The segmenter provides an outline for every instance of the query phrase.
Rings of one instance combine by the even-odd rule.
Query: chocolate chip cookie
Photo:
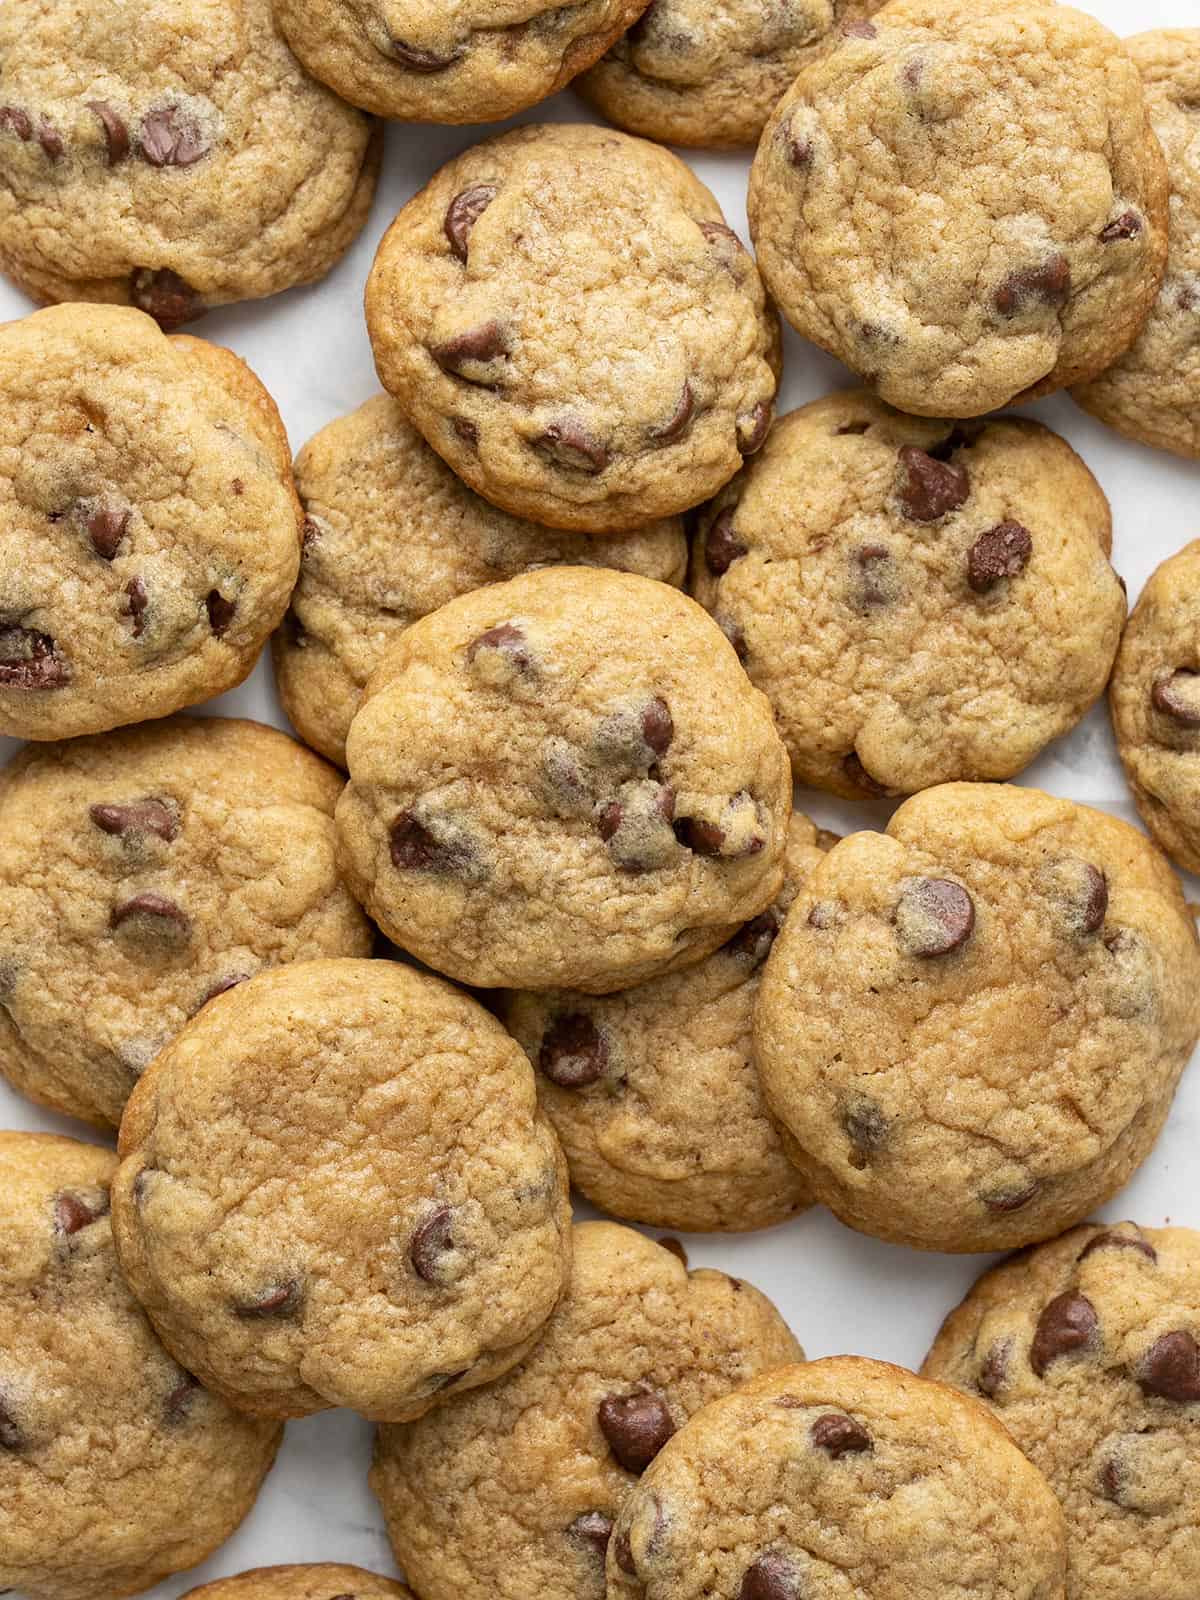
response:
[[[926,791],[902,805],[883,833],[860,833],[837,843],[810,875],[788,915],[762,978],[755,1018],[755,1048],[768,1104],[784,1126],[786,1147],[819,1199],[850,1225],[886,1240],[944,1251],[996,1250],[1045,1238],[1076,1222],[1120,1188],[1147,1155],[1166,1117],[1177,1082],[1197,1039],[1200,956],[1194,924],[1170,866],[1139,831],[1116,819],[1064,799],[1013,786],[953,784]]]
[[[697,962],[770,906],[780,888],[792,791],[787,759],[764,697],[753,688],[720,630],[695,603],[662,583],[609,569],[549,568],[458,597],[405,631],[378,669],[348,733],[349,781],[336,812],[343,874],[388,938],[440,971],[475,986],[610,992]]]
[[[224,303],[256,298],[320,278],[339,260],[367,220],[382,148],[369,120],[306,75],[272,24],[270,0],[159,0],[155,5],[95,5],[92,0],[5,0],[0,10],[0,269],[40,302],[92,300],[136,305],[172,328]]]
[[[689,0],[657,0],[599,62],[576,81],[576,89],[611,120],[631,132],[667,143],[714,148],[727,148],[755,144],[772,109],[806,63],[844,26],[860,23],[879,9],[881,0]]]
[[[1126,627],[1110,686],[1110,710],[1120,756],[1142,819],[1161,846],[1189,871],[1200,870],[1200,543],[1195,541],[1157,567],[1145,586]]]
[[[1196,160],[1197,112],[1200,107],[1200,29],[1148,31],[1124,42],[1142,76],[1152,124],[1166,157],[1171,193],[1167,275],[1148,317],[1131,348],[1097,379],[1073,390],[1073,398],[1086,410],[1132,439],[1192,458],[1200,457],[1200,165]]]
[[[288,442],[275,405],[249,369],[229,351],[182,335],[170,340],[144,314],[130,309],[67,304],[0,326],[0,733],[42,740],[92,733],[164,715],[223,692],[244,680],[284,611],[299,567],[301,513],[292,484]]]
[[[789,826],[783,887],[773,906],[743,926],[725,945],[697,965],[605,998],[567,993],[518,993],[509,997],[504,1018],[537,1070],[539,1098],[562,1140],[573,1182],[594,1204],[619,1217],[683,1231],[742,1231],[776,1224],[809,1204],[808,1188],[785,1154],[761,1093],[753,1052],[750,1024],[760,973],[788,906],[835,836],[819,833],[809,819],[796,812]]]
[[[174,1363],[157,1339],[118,1270],[109,1217],[109,1188],[117,1158],[107,1150],[50,1135],[0,1132],[0,1502],[0,1590],[18,1590],[30,1600],[116,1600],[199,1563],[228,1538],[250,1510],[282,1434],[278,1423],[241,1416]]]
[[[386,117],[408,121],[458,124],[500,121],[551,96],[591,63],[644,11],[648,0],[580,0],[566,7],[553,0],[472,0],[452,6],[431,6],[416,0],[273,0],[278,25],[307,69],[348,101]]]
[[[702,1406],[762,1372],[802,1357],[798,1345],[770,1301],[749,1285],[709,1269],[689,1273],[679,1257],[631,1229],[596,1222],[576,1226],[572,1282],[540,1345],[507,1377],[408,1426],[380,1429],[372,1478],[399,1562],[424,1600],[605,1600],[604,1560],[613,1522],[655,1454]]]
[[[797,330],[851,366],[892,405],[921,415],[969,417],[1096,377],[1131,345],[1159,290],[1167,255],[1168,188],[1165,164],[1147,116],[1139,74],[1114,34],[1077,9],[1031,0],[892,0],[874,19],[843,30],[838,47],[805,66],[766,124],[751,176],[748,206],[759,266],[770,292]]]
[[[433,447],[474,490],[509,512],[557,527],[595,533],[626,531],[681,511],[713,494],[762,443],[770,426],[778,366],[778,326],[750,257],[725,223],[714,197],[673,154],[660,147],[591,125],[534,125],[485,141],[449,163],[402,210],[380,246],[366,293],[367,321],[380,378]]]
[[[183,1600],[415,1600],[409,1590],[402,1584],[352,1566],[333,1564],[266,1566],[190,1590]]]
[[[686,548],[681,519],[672,517],[626,535],[594,540],[585,535],[554,531],[502,513],[468,489],[425,442],[391,397],[379,396],[322,430],[296,457],[297,486],[307,513],[300,577],[287,618],[272,640],[276,679],[286,712],[307,742],[344,766],[346,734],[367,681],[387,649],[408,625],[459,594],[547,564],[606,565],[678,585],[684,576]]]
[[[366,956],[371,950],[371,927],[337,876],[333,816],[341,776],[280,732],[250,722],[182,717],[134,729],[23,750],[0,775],[0,1073],[36,1101],[103,1127],[117,1125],[133,1085],[155,1055],[210,999],[268,966],[323,956]]]
[[[535,1342],[559,1297],[569,1263],[569,1213],[565,1164],[552,1130],[537,1108],[532,1072],[518,1046],[478,1004],[439,980],[390,961],[303,962],[261,974],[212,1001],[157,1058],[130,1100],[121,1129],[122,1165],[113,1186],[114,1226],[122,1267],[166,1345],[230,1402],[254,1414],[289,1417],[345,1404],[373,1419],[404,1420],[420,1415],[449,1393],[486,1383],[518,1362]]]
[[[1081,1228],[987,1272],[943,1325],[922,1372],[985,1400],[1054,1488],[1068,1518],[1068,1600],[1181,1600],[1200,1591],[1200,1343],[1200,1235],[1181,1227],[1147,1231],[1129,1223]]]
[[[981,1405],[942,1385],[924,1381],[903,1369],[856,1357],[840,1357],[777,1370],[710,1404],[671,1439],[628,1498],[616,1523],[607,1558],[609,1600],[797,1600],[816,1595],[858,1600],[937,1600],[956,1592],[980,1600],[1064,1600],[1064,1519],[1048,1485]]]
[[[952,779],[1007,779],[1025,767],[1049,740],[1071,728],[1104,692],[1126,612],[1121,584],[1110,566],[1111,518],[1105,494],[1066,442],[1036,423],[1006,417],[964,425],[904,416],[863,391],[834,393],[778,420],[764,449],[698,517],[691,590],[737,641],[745,669],[770,700],[798,782],[850,797],[906,794]]]

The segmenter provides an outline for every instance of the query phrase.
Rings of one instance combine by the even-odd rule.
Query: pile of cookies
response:
[[[380,1424],[372,1480],[407,1587],[344,1565],[263,1568],[192,1591],[211,1600],[1189,1600],[1200,1590],[1200,1233],[1088,1222],[1151,1153],[1200,1032],[1200,943],[1174,867],[1200,868],[1200,541],[1161,565],[1128,619],[1105,492],[1064,439],[1003,407],[1058,390],[1141,443],[1200,458],[1200,29],[1118,38],[1055,0],[580,0],[160,0],[153,8],[8,0],[0,8],[0,269],[47,308],[0,326],[0,732],[29,741],[0,774],[0,1073],[22,1093],[118,1142],[0,1132],[0,1590],[40,1600],[117,1600],[204,1561],[248,1514],[290,1419],[345,1406]],[[365,284],[366,323],[384,391],[292,453],[274,400],[236,354],[179,329],[211,309],[321,279],[364,227],[381,161],[380,118],[487,123],[529,108],[570,82],[618,128],[533,121],[468,146],[401,208]],[[946,1252],[1012,1250],[948,1316],[920,1376],[852,1354],[810,1362],[767,1296],[633,1227],[743,1233],[819,1204],[877,1240]],[[1148,831],[1010,781],[1108,691],[1120,756]],[[860,382],[775,419],[782,346],[776,309]],[[686,163],[655,141],[756,150],[748,184],[752,255]],[[245,681],[268,642],[293,737],[245,720],[179,714]],[[852,803],[902,801],[885,826],[835,837],[792,808],[794,782]],[[616,1220],[573,1222],[570,1185]]]

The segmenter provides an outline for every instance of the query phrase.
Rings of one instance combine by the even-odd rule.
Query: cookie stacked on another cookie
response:
[[[329,1564],[264,1567],[252,1570],[189,1591],[183,1600],[414,1600],[411,1592],[402,1584],[352,1566]]]

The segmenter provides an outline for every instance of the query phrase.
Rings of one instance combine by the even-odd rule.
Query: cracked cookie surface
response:
[[[310,1565],[288,1565],[257,1568],[189,1591],[182,1600],[415,1600],[403,1584],[353,1566],[326,1563]]]
[[[841,27],[864,20],[878,10],[882,0],[694,0],[654,0],[648,10],[575,85],[581,94],[615,123],[633,133],[675,145],[728,148],[755,144],[771,111],[802,68]]]
[[[532,1073],[519,1047],[475,1001],[438,979],[393,962],[337,960],[299,963],[262,974],[212,1000],[157,1058],[134,1092],[124,1116],[113,1198],[114,1228],[123,1269],[162,1337],[210,1386],[250,1413],[289,1417],[344,1404],[375,1420],[409,1420],[449,1395],[490,1381],[525,1356],[558,1301],[569,1266],[569,1213],[565,1164],[551,1127],[538,1110]]]
[[[785,1145],[818,1198],[851,1226],[889,1241],[943,1251],[1002,1249],[1045,1238],[1078,1221],[1123,1185],[1153,1146],[1196,1040],[1200,947],[1180,886],[1164,857],[1134,827],[1073,802],[1011,785],[953,784],[925,791],[899,807],[884,833],[858,833],[838,843],[814,869],[789,913],[762,978],[755,1018],[755,1046],[767,1102],[785,1129]]]
[[[1200,1235],[1185,1228],[1146,1229],[1126,1223],[1083,1227],[984,1273],[959,1307],[948,1316],[922,1369],[925,1374],[985,1400],[1051,1485],[1067,1513],[1070,1600],[1186,1600],[1200,1589],[1200,1344]]]
[[[873,18],[842,34],[838,47],[803,69],[768,121],[751,174],[748,209],[761,272],[771,293],[795,328],[869,380],[884,400],[912,414],[968,417],[1093,378],[1130,346],[1158,292],[1167,254],[1167,175],[1161,151],[1150,127],[1139,75],[1116,36],[1078,10],[1037,0],[894,0]]]
[[[228,350],[183,335],[168,340],[150,318],[133,309],[67,304],[0,326],[0,732],[38,741],[87,734],[158,717],[231,689],[250,673],[262,646],[285,611],[299,566],[300,520],[286,436],[274,403],[248,368]]]
[[[380,378],[431,445],[472,488],[507,511],[553,526],[595,533],[624,531],[684,510],[715,492],[762,443],[770,425],[778,368],[778,327],[752,260],[723,219],[714,197],[669,150],[589,125],[531,125],[483,142],[449,163],[403,208],[379,248],[366,293],[367,322]]]
[[[408,121],[457,124],[500,121],[549,97],[593,62],[644,12],[647,0],[578,0],[565,6],[558,0],[460,0],[432,7],[417,0],[273,0],[277,22],[305,67],[348,101],[389,118]]]
[[[342,869],[351,888],[389,938],[438,970],[476,986],[609,992],[697,962],[770,905],[780,888],[792,791],[787,760],[764,697],[750,684],[720,630],[694,601],[661,583],[608,569],[550,568],[458,597],[405,631],[372,678],[347,740],[350,780],[336,811]]]
[[[34,1600],[116,1600],[199,1563],[229,1537],[251,1508],[283,1432],[277,1424],[235,1413],[173,1361],[157,1339],[119,1271],[112,1239],[108,1194],[117,1158],[108,1150],[52,1135],[0,1132],[0,1190],[4,1202],[0,1244],[0,1480],[4,1536],[0,1546],[0,1584]]]
[[[1150,314],[1130,349],[1094,381],[1073,390],[1073,398],[1086,410],[1132,439],[1192,458],[1200,457],[1200,29],[1151,31],[1123,41],[1141,74],[1153,128],[1164,151],[1171,191],[1167,273]]]
[[[608,1600],[803,1600],[937,1600],[956,1593],[982,1600],[1064,1600],[1064,1519],[1049,1487],[984,1407],[940,1384],[927,1382],[897,1367],[856,1357],[840,1357],[772,1371],[709,1405],[667,1443],[626,1501],[608,1547]]]
[[[60,744],[26,747],[0,776],[0,1069],[13,1085],[41,1103],[103,1127],[116,1125],[135,1082],[158,1051],[209,999],[266,967],[304,958],[370,955],[373,931],[337,875],[333,817],[341,776],[284,734],[254,723],[227,719],[181,718]]]
[[[734,639],[749,676],[769,697],[798,782],[853,798],[911,792],[954,779],[1007,779],[1025,767],[1048,741],[1072,727],[1103,692],[1119,642],[1126,601],[1109,559],[1112,517],[1100,486],[1067,443],[1035,422],[1005,417],[962,426],[899,414],[864,391],[832,394],[778,420],[762,452],[698,515],[689,588]]]
[[[561,1139],[575,1187],[601,1209],[632,1221],[684,1231],[738,1231],[771,1226],[809,1204],[808,1187],[787,1158],[759,1086],[751,1035],[752,1011],[761,970],[791,901],[835,837],[819,833],[809,819],[795,812],[789,825],[784,884],[774,904],[742,927],[725,945],[693,967],[606,997],[551,993],[516,993],[509,996],[504,1021],[536,1067],[539,1098]]]
[[[751,1286],[713,1270],[688,1271],[676,1254],[642,1235],[614,1224],[592,1222],[576,1225],[572,1281],[539,1346],[505,1378],[406,1427],[383,1427],[379,1433],[372,1477],[398,1560],[424,1600],[605,1600],[604,1558],[614,1520],[657,1450],[703,1406],[765,1370],[802,1358],[799,1346],[771,1302]]]
[[[303,448],[296,459],[296,485],[307,513],[300,575],[287,618],[272,640],[276,680],[287,715],[309,744],[344,766],[346,734],[368,679],[389,647],[408,625],[462,593],[551,564],[611,566],[677,585],[683,580],[687,548],[680,518],[601,540],[546,528],[505,514],[469,490],[424,441],[391,397],[380,396],[326,427]]]
[[[367,219],[379,163],[380,141],[366,118],[307,76],[275,30],[269,0],[157,0],[153,6],[96,5],[90,0],[6,0],[0,11],[0,268],[39,302],[96,300],[138,306],[171,328],[200,315],[210,306],[264,296],[322,277],[348,248]]]

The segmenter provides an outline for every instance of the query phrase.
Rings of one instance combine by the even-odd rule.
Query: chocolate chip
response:
[[[876,797],[888,797],[892,792],[877,780],[868,772],[857,753],[852,750],[843,758],[842,769],[848,780],[869,795]]]
[[[597,817],[597,830],[602,840],[607,842],[615,836],[619,829],[624,818],[624,809],[618,802],[609,802],[600,807]]]
[[[115,930],[133,918],[149,918],[156,922],[169,924],[181,934],[186,936],[190,931],[190,920],[182,909],[172,900],[153,892],[144,892],[114,906],[110,914],[110,927]]]
[[[148,597],[144,580],[139,576],[133,578],[125,587],[126,603],[121,614],[130,618],[132,637],[136,640],[143,635],[145,614],[148,606]]]
[[[691,423],[695,410],[694,396],[690,383],[685,381],[675,408],[670,418],[662,425],[649,431],[649,437],[654,441],[660,443],[670,443],[679,439]]]
[[[740,625],[729,617],[714,614],[714,619],[732,647],[739,661],[744,663],[748,658],[750,652],[744,631]]]
[[[543,1036],[538,1059],[539,1069],[545,1077],[561,1088],[572,1089],[587,1087],[602,1077],[608,1065],[608,1050],[606,1040],[592,1020],[583,1013],[569,1012],[558,1016]]]
[[[1032,537],[1027,529],[1015,521],[1004,521],[979,536],[968,552],[967,573],[969,586],[975,593],[985,593],[1003,579],[1017,577],[1028,563],[1032,550]]]
[[[1124,1481],[1124,1474],[1119,1457],[1111,1456],[1103,1465],[1098,1476],[1101,1491],[1105,1498],[1117,1504],[1122,1504]]]
[[[1062,308],[1070,298],[1072,282],[1071,268],[1066,256],[1056,252],[1039,265],[1015,271],[1007,277],[994,293],[994,306],[1003,317],[1012,317],[1032,303],[1039,303],[1055,308]]]
[[[1178,1329],[1161,1336],[1146,1353],[1137,1373],[1138,1382],[1144,1393],[1186,1405],[1200,1400],[1200,1347],[1190,1333]]]
[[[415,1229],[409,1247],[409,1258],[415,1272],[424,1282],[439,1282],[442,1276],[442,1258],[455,1248],[452,1227],[452,1214],[450,1208],[441,1206],[429,1214]]]
[[[898,496],[902,510],[909,519],[925,523],[936,521],[963,505],[970,494],[970,480],[965,468],[938,460],[927,452],[912,446],[903,446],[898,453],[901,475]]]
[[[748,456],[757,452],[762,446],[770,430],[773,418],[773,406],[768,402],[759,402],[749,412],[738,416],[736,422],[736,433],[738,450],[742,456]]]
[[[836,1460],[847,1454],[867,1452],[874,1449],[870,1435],[864,1427],[849,1416],[839,1413],[829,1413],[818,1418],[812,1426],[810,1433],[814,1446],[823,1450]]]
[[[719,857],[725,841],[725,831],[716,824],[696,817],[682,817],[674,822],[673,828],[677,841],[686,848],[703,857]]]
[[[390,53],[404,64],[416,71],[423,73],[436,73],[446,70],[461,58],[464,50],[460,47],[445,55],[440,55],[434,51],[417,46],[394,37],[389,40]]]
[[[167,1396],[163,1405],[164,1420],[171,1426],[177,1426],[185,1420],[201,1387],[199,1380],[190,1374],[184,1373],[180,1381]]]
[[[603,471],[609,462],[609,452],[606,446],[598,440],[575,418],[568,417],[549,425],[543,434],[532,440],[533,448],[560,468],[595,475]]]
[[[24,690],[49,690],[65,686],[72,680],[70,665],[58,655],[55,642],[49,635],[19,626],[0,627],[0,688],[12,688]]]
[[[861,1170],[869,1158],[883,1148],[889,1135],[889,1122],[880,1106],[865,1096],[856,1096],[843,1105],[840,1115],[841,1125],[856,1153],[857,1159],[851,1157],[851,1164]]]
[[[240,972],[236,972],[219,979],[205,992],[193,1011],[190,1015],[196,1015],[208,1002],[249,980],[250,974]]]
[[[61,159],[65,149],[65,145],[61,135],[48,120],[42,118],[39,124],[38,133],[38,141],[43,151],[49,160],[54,163]]]
[[[96,554],[106,561],[113,560],[127,531],[131,518],[131,511],[100,507],[90,513],[86,519],[85,526]]]
[[[860,547],[854,554],[859,570],[859,579],[857,590],[861,604],[869,608],[891,603],[895,599],[897,586],[890,551],[885,545],[869,544]]]
[[[214,637],[222,637],[226,632],[236,613],[237,602],[222,595],[219,590],[213,589],[207,594],[205,602],[210,629]]]
[[[706,239],[711,242],[733,241],[741,249],[741,242],[735,231],[722,222],[704,219],[698,222],[698,227]]]
[[[1038,1180],[1031,1180],[1023,1184],[996,1189],[981,1195],[981,1200],[987,1209],[995,1213],[1002,1214],[1015,1212],[1030,1204],[1040,1191],[1041,1185]]]
[[[130,276],[130,295],[132,304],[154,318],[166,332],[204,314],[206,307],[202,295],[170,268],[136,268]]]
[[[442,874],[460,872],[470,863],[471,852],[465,841],[455,838],[440,838],[410,812],[404,812],[393,822],[390,832],[390,856],[394,866]]]
[[[519,672],[528,672],[533,664],[526,636],[518,626],[505,623],[487,630],[479,635],[467,646],[466,659],[471,664],[481,651],[500,651],[506,661]]]
[[[775,911],[767,910],[745,924],[723,947],[726,952],[745,962],[752,970],[761,965],[768,955],[779,930],[779,921]]]
[[[179,834],[179,821],[176,812],[164,802],[156,799],[145,799],[123,804],[96,804],[89,808],[90,819],[104,833],[117,836],[132,834],[152,833],[167,842],[172,842]]]
[[[646,743],[656,756],[663,756],[672,743],[674,735],[673,719],[667,703],[660,696],[656,696],[648,702],[642,713],[641,720],[642,733]]]
[[[877,37],[877,29],[870,21],[862,19],[843,22],[840,32],[847,37],[854,37],[866,39],[873,39]]]
[[[261,1319],[290,1316],[299,1309],[302,1296],[299,1282],[295,1279],[286,1279],[268,1285],[250,1301],[236,1303],[234,1309],[236,1316],[245,1319]]]
[[[757,1558],[744,1573],[738,1592],[738,1600],[800,1600],[801,1591],[799,1574],[793,1564],[780,1554],[766,1553]]]
[[[1141,233],[1143,224],[1140,215],[1132,210],[1126,210],[1102,229],[1099,238],[1102,243],[1110,243],[1127,240],[1135,237]]]
[[[111,105],[103,101],[91,101],[86,103],[87,109],[93,112],[101,122],[106,139],[108,164],[111,168],[127,157],[130,149],[130,138],[126,123]]]
[[[636,1565],[633,1558],[629,1533],[627,1529],[617,1534],[614,1546],[614,1555],[618,1568],[628,1576],[636,1578],[637,1574]]]
[[[109,1195],[105,1192],[90,1201],[71,1191],[62,1191],[56,1198],[54,1204],[54,1223],[56,1232],[64,1236],[73,1235],[108,1213],[110,1206]]]
[[[1093,1342],[1098,1326],[1098,1319],[1092,1303],[1082,1295],[1069,1290],[1050,1301],[1039,1318],[1030,1350],[1030,1364],[1037,1377],[1042,1377],[1050,1364],[1059,1358],[1087,1347]]]
[[[1200,674],[1191,669],[1182,668],[1155,680],[1151,693],[1151,701],[1154,709],[1167,716],[1183,727],[1192,728],[1200,727]]]
[[[1003,1340],[993,1345],[983,1363],[976,1381],[978,1389],[988,1398],[994,1398],[1003,1386],[1007,1376],[1012,1348],[1012,1340]]]
[[[665,1400],[647,1390],[635,1394],[623,1396],[609,1395],[600,1404],[597,1411],[597,1420],[612,1453],[620,1465],[631,1473],[642,1473],[675,1432],[675,1426]]]
[[[950,880],[931,878],[916,878],[906,882],[894,914],[894,921],[899,942],[907,954],[920,958],[941,957],[962,946],[971,936],[976,921],[973,899],[964,887]]]
[[[811,137],[807,132],[798,128],[794,120],[790,123],[785,123],[781,129],[781,136],[788,163],[798,171],[806,171],[811,167],[814,153],[814,149]]]
[[[577,1541],[589,1546],[603,1559],[606,1553],[613,1526],[611,1518],[597,1510],[581,1514],[570,1525],[567,1530],[568,1535]]]
[[[462,262],[467,262],[470,235],[479,218],[495,198],[498,191],[497,186],[489,184],[478,184],[463,190],[452,199],[446,211],[443,228],[453,254]]]
[[[189,121],[177,105],[153,109],[143,117],[140,132],[140,153],[149,164],[156,167],[186,167],[196,163],[208,153],[211,147],[194,123]]]
[[[8,129],[24,142],[28,142],[32,136],[32,122],[28,115],[18,108],[10,106],[0,106],[0,133]]]
[[[0,1448],[14,1452],[20,1450],[26,1444],[24,1434],[12,1413],[11,1404],[1,1392],[0,1395]]]
[[[1098,1234],[1087,1243],[1077,1257],[1077,1261],[1081,1262],[1094,1252],[1103,1249],[1131,1249],[1143,1255],[1152,1263],[1157,1263],[1158,1258],[1156,1249],[1139,1234],[1123,1234],[1111,1230],[1107,1230]]]
[[[705,538],[704,553],[705,563],[709,571],[715,576],[723,575],[734,562],[748,553],[748,548],[734,532],[733,521],[736,507],[727,507],[719,513],[710,526]]]
[[[472,448],[477,448],[479,440],[479,431],[477,425],[469,419],[461,417],[453,417],[449,419],[452,430],[461,441]]]
[[[507,335],[499,321],[492,319],[463,331],[447,341],[430,347],[430,354],[442,370],[459,377],[474,381],[466,370],[470,365],[486,365],[508,354]]]

